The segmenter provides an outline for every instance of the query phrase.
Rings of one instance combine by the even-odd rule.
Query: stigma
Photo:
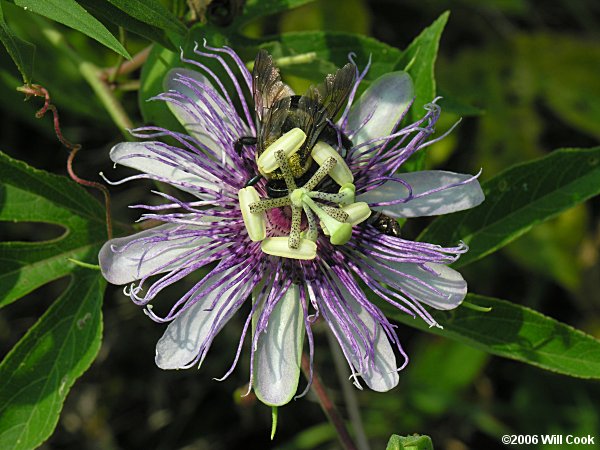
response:
[[[310,260],[316,258],[319,228],[324,236],[328,237],[331,245],[344,245],[351,239],[353,226],[360,224],[370,216],[371,210],[365,202],[355,202],[355,190],[352,173],[339,153],[325,142],[318,142],[312,150],[311,155],[319,168],[303,186],[297,187],[288,158],[295,152],[302,137],[295,129],[290,136],[284,135],[265,152],[268,158],[260,162],[259,168],[261,172],[279,169],[283,175],[287,188],[288,195],[278,198],[261,198],[255,188],[251,186],[241,189],[238,194],[243,221],[251,241],[261,241],[261,249],[265,254],[299,260]],[[266,231],[267,210],[286,207],[291,208],[291,222],[288,235],[267,237]],[[320,192],[317,187],[327,175],[340,186],[338,192]],[[303,228],[303,216],[307,219]]]

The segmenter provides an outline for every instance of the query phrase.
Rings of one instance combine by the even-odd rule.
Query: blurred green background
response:
[[[444,97],[438,131],[443,132],[462,116],[463,122],[450,136],[429,150],[426,166],[473,174],[483,167],[482,180],[487,180],[513,164],[536,158],[562,147],[591,147],[600,139],[600,3],[592,0],[478,0],[397,1],[323,0],[250,25],[245,32],[254,36],[308,29],[348,31],[372,36],[392,46],[403,48],[446,9],[452,12],[442,37],[436,71],[438,93]],[[223,383],[211,380],[226,372],[233,358],[244,315],[234,318],[219,336],[200,371],[163,372],[154,366],[154,346],[164,329],[150,321],[116,287],[109,287],[104,306],[104,342],[98,358],[71,391],[56,431],[42,449],[213,450],[250,448],[305,449],[333,449],[339,446],[334,433],[311,394],[280,409],[276,440],[269,441],[271,411],[251,396],[241,397],[248,379],[248,358],[242,357],[235,373]],[[430,434],[437,450],[492,450],[504,448],[499,439],[502,434],[586,434],[600,431],[600,387],[597,383],[556,375],[519,363],[490,356],[464,345],[400,326],[397,332],[412,361],[401,374],[400,386],[388,393],[355,392],[372,449],[384,448],[390,434]],[[600,205],[596,202],[578,206],[537,227],[501,251],[461,270],[474,292],[524,304],[600,338]],[[76,162],[79,175],[92,180],[109,167],[108,148],[124,139],[70,59],[45,41],[42,23],[31,23],[19,10],[6,3],[5,14],[12,27],[37,45],[36,80],[48,88],[60,112],[65,137],[84,146]],[[38,99],[27,101],[14,89],[22,83],[8,55],[0,51],[0,150],[41,169],[66,175],[66,151],[55,139],[50,118],[36,119],[33,114],[41,105]],[[5,354],[65,287],[66,281],[61,280],[0,311],[0,354]],[[342,394],[324,328],[317,328],[316,365],[336,402],[342,403]],[[102,68],[116,65],[117,56],[79,33],[61,29],[76,51]],[[112,188],[114,215],[126,223],[137,217],[127,206],[148,196],[150,186],[134,184]],[[44,240],[61,234],[61,228],[49,225],[0,226],[3,237],[10,240]],[[131,91],[117,93],[136,125],[142,124],[134,82]],[[133,54],[143,49],[148,42],[128,34],[127,49]],[[427,222],[419,219],[406,225],[407,237],[415,237]],[[513,446],[554,450],[557,446]],[[301,86],[305,81],[295,78],[289,81]]]

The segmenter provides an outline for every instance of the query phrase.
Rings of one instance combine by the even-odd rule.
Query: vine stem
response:
[[[58,110],[50,101],[50,95],[47,89],[40,85],[35,84],[25,85],[16,90],[25,93],[28,98],[32,96],[44,98],[44,104],[35,114],[36,118],[41,119],[48,111],[52,111],[54,128],[57,138],[61,144],[69,150],[69,156],[67,160],[67,170],[71,178],[79,184],[97,189],[103,192],[105,202],[106,224],[108,240],[112,238],[112,230],[111,209],[110,194],[107,188],[100,183],[87,180],[81,178],[73,171],[73,162],[76,154],[81,148],[81,144],[74,144],[64,137],[60,125]]]
[[[105,69],[101,75],[101,79],[106,81],[110,83],[113,83],[116,77],[122,75],[128,74],[135,71],[142,66],[147,59],[153,46],[148,46],[133,56],[131,60],[120,63],[114,68]]]
[[[311,388],[316,395],[323,410],[328,419],[336,429],[338,436],[345,450],[358,450],[347,429],[344,422],[327,392],[324,385],[323,385],[317,372],[313,365],[312,372],[312,381],[311,378],[311,367],[310,358],[303,352],[302,359],[302,369],[306,378],[312,383]]]
[[[346,361],[338,343],[332,333],[327,332],[328,343],[332,354],[334,365],[342,390],[343,395],[348,412],[349,418],[352,425],[357,444],[359,450],[370,450],[369,443],[363,425],[355,388],[348,380],[350,375]]]

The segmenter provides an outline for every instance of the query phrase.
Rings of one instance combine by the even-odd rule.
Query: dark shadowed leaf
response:
[[[600,193],[600,146],[589,149],[565,149],[557,150],[545,157],[510,168],[482,185],[487,199],[479,206],[473,209],[438,218],[420,235],[419,240],[445,245],[463,240],[469,245],[470,250],[455,263],[456,267],[463,266],[479,259],[497,250],[528,231],[534,226]]]
[[[158,0],[107,0],[113,5],[132,17],[142,22],[163,30],[172,32],[182,36],[185,34],[186,30],[183,24]]]
[[[151,41],[175,50],[175,47],[167,37],[165,31],[159,28],[143,22],[133,17],[126,12],[107,2],[99,2],[95,0],[77,0],[81,5],[96,16],[114,24],[122,27],[126,30],[139,35]]]
[[[246,0],[242,13],[239,17],[236,26],[238,27],[246,23],[259,17],[275,14],[275,13],[291,9],[313,1],[315,0]]]
[[[35,52],[35,46],[28,42],[21,39],[14,34],[5,21],[1,2],[0,4],[0,40],[13,60],[21,74],[24,83],[29,83],[32,77]]]

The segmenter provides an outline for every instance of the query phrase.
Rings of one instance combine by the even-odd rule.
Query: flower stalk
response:
[[[302,354],[302,369],[305,376],[311,384],[311,389],[315,394],[323,411],[330,422],[336,430],[339,439],[345,450],[359,450],[349,433],[345,423],[327,392],[325,387],[321,381],[320,377],[313,364],[311,372],[311,364],[310,359],[306,354]]]

